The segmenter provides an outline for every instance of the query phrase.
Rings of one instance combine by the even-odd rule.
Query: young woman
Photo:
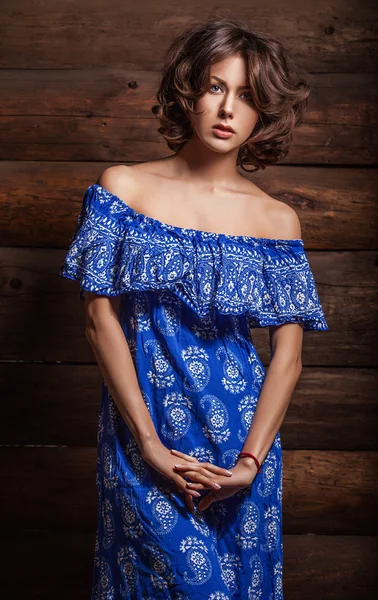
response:
[[[235,20],[215,18],[190,28],[174,40],[165,57],[155,112],[160,121],[160,131],[173,153],[170,157],[128,167],[121,165],[105,169],[98,181],[86,190],[78,223],[60,274],[80,282],[80,298],[85,299],[87,336],[103,376],[97,463],[98,521],[92,599],[282,600],[282,450],[279,430],[301,371],[302,331],[328,329],[304,248],[298,216],[292,208],[266,194],[236,168],[252,165],[252,171],[275,163],[287,154],[293,130],[301,121],[309,90],[288,50],[270,36],[252,31]],[[256,351],[250,328],[268,326],[270,331],[271,361],[266,372]]]

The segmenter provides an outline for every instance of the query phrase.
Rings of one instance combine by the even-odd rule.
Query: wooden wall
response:
[[[177,1],[59,0],[49,3],[3,0],[0,43],[1,211],[0,284],[0,380],[2,393],[0,521],[3,548],[8,557],[2,576],[2,598],[77,600],[89,599],[96,523],[95,452],[100,383],[98,367],[84,335],[84,309],[78,298],[78,286],[58,275],[85,191],[107,165],[145,161],[171,154],[157,130],[158,125],[151,111],[162,57],[169,39],[186,24],[214,13],[236,16],[279,37],[291,47],[311,74],[313,89],[305,122],[297,132],[290,153],[281,164],[251,177],[264,190],[294,207],[301,218],[303,235],[330,331],[305,333],[303,355],[304,369],[281,430],[284,453],[284,600],[323,599],[361,600],[373,598],[378,527],[377,508],[378,445],[377,441],[378,317],[377,122],[377,55],[373,51],[377,15],[372,0],[320,1],[316,3],[245,0],[220,4],[214,1],[183,3]],[[264,364],[268,364],[267,331],[258,332]]]

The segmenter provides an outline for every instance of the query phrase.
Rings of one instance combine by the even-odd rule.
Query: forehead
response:
[[[210,65],[209,73],[211,77],[217,78],[228,84],[237,85],[243,85],[248,86],[248,78],[247,61],[242,55],[237,54]]]

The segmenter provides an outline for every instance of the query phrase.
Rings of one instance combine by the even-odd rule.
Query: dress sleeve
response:
[[[263,278],[265,283],[265,291],[260,312],[256,317],[252,316],[251,327],[263,327],[269,325],[279,325],[287,323],[303,323],[305,331],[314,330],[328,330],[329,328],[326,321],[322,305],[320,301],[314,277],[303,245],[303,240],[299,240],[297,244],[270,246],[264,250]]]
[[[106,217],[101,211],[101,206],[95,196],[95,191],[91,185],[86,191],[83,199],[80,213],[77,219],[77,225],[69,244],[69,248],[59,272],[60,276],[80,282],[80,299],[84,300],[83,292],[88,291],[109,296],[115,296],[120,294],[119,283],[119,272],[122,264],[119,254],[121,250],[120,237],[120,232],[116,222]]]

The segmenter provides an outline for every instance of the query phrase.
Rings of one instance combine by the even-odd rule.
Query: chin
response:
[[[209,137],[201,138],[202,143],[212,150],[219,153],[224,153],[237,148],[234,140],[228,139],[221,139],[217,137],[211,133]]]

